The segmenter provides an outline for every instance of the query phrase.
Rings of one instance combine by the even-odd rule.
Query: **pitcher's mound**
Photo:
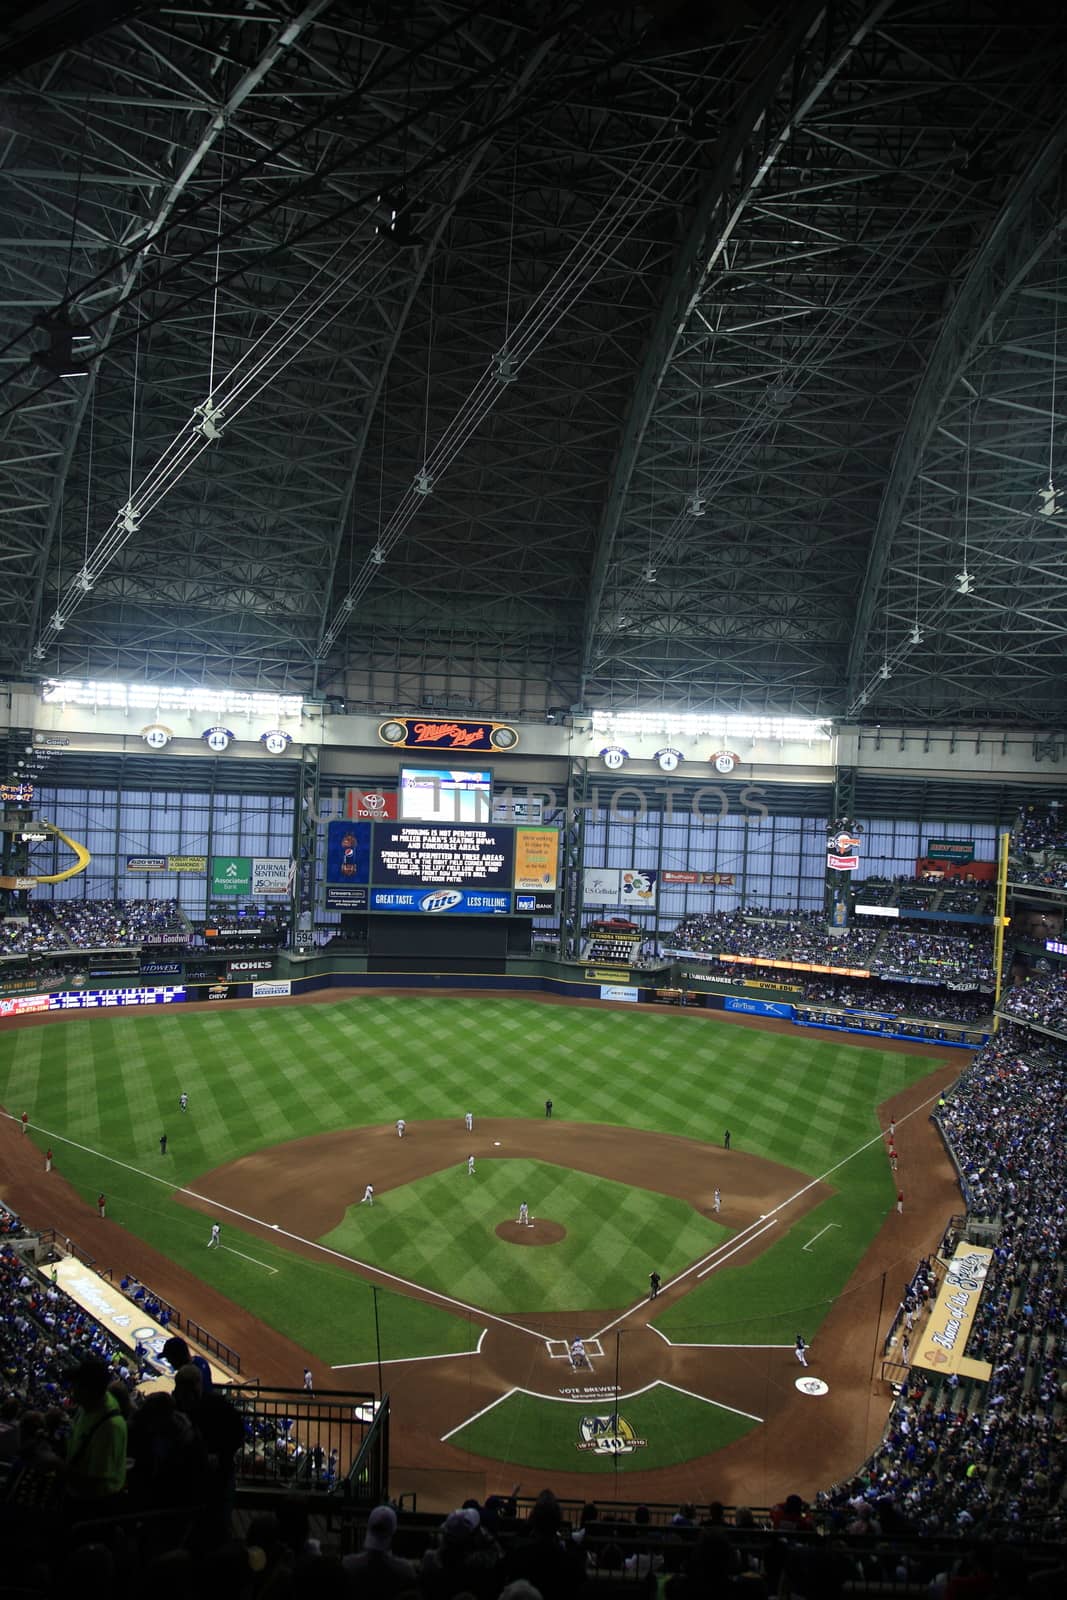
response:
[[[566,1237],[566,1229],[557,1222],[537,1217],[531,1225],[520,1225],[516,1220],[509,1220],[498,1223],[495,1230],[497,1236],[510,1243],[529,1246],[556,1244]]]

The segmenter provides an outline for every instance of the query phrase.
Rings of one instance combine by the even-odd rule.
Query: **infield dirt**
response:
[[[882,1432],[891,1394],[877,1374],[876,1352],[918,1258],[931,1253],[961,1199],[952,1166],[928,1117],[928,1102],[963,1069],[966,1053],[872,1039],[869,1046],[940,1058],[936,1070],[879,1109],[883,1128],[894,1117],[904,1215],[892,1210],[823,1324],[811,1356],[811,1372],[829,1384],[829,1394],[818,1399],[798,1393],[792,1349],[671,1346],[647,1326],[648,1308],[635,1284],[635,1301],[604,1336],[601,1347],[614,1353],[615,1326],[625,1332],[623,1395],[659,1378],[760,1417],[764,1424],[726,1448],[672,1468],[619,1472],[616,1490],[625,1499],[768,1504],[795,1490],[805,1496],[858,1468]],[[610,1358],[595,1356],[590,1374],[572,1372],[544,1340],[562,1341],[600,1326],[598,1314],[537,1316],[524,1332],[505,1318],[478,1317],[487,1330],[479,1355],[391,1363],[393,1493],[417,1489],[420,1508],[457,1505],[468,1495],[510,1489],[522,1465],[472,1455],[441,1436],[516,1386],[547,1395],[598,1389],[601,1407]],[[43,1173],[40,1151],[17,1131],[15,1107],[0,1127],[0,1196],[36,1226],[53,1226],[104,1265],[134,1274],[242,1353],[244,1372],[271,1384],[294,1386],[316,1359],[111,1220],[101,1220],[59,1173]],[[576,1124],[557,1118],[478,1125],[475,1154],[491,1160],[494,1139],[509,1134],[500,1154],[546,1159],[687,1199],[708,1214],[713,1186],[723,1188],[722,1223],[743,1231],[809,1180],[763,1159],[668,1135]],[[261,1152],[197,1181],[202,1193],[268,1219],[263,1231],[278,1243],[273,1220],[311,1240],[334,1227],[357,1194],[321,1171],[323,1158],[353,1170],[352,1139],[368,1139],[378,1193],[421,1175],[470,1148],[470,1135],[457,1126],[427,1125],[423,1136],[397,1140],[394,1128],[352,1130],[301,1141],[270,1152],[270,1202]],[[613,1480],[559,1470],[524,1485],[535,1490],[547,1480],[564,1497],[604,1496]],[[738,1026],[791,1034],[791,1025],[691,1010],[690,1024]],[[818,1185],[797,1200],[790,1221],[829,1192]],[[688,1290],[685,1284],[661,1292],[657,1311]],[[350,1374],[354,1388],[371,1381],[371,1364]],[[768,1240],[753,1237],[739,1263],[753,1258]],[[388,1282],[375,1269],[351,1267],[362,1277]],[[315,1183],[309,1183],[308,1147],[315,1146]],[[605,1322],[617,1317],[619,1308],[605,1308]]]

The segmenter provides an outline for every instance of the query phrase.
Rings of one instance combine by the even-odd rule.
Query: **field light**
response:
[[[829,740],[832,736],[829,720],[794,718],[704,714],[661,710],[653,712],[617,712],[593,710],[593,732],[621,739],[627,735],[709,737],[727,739],[766,739],[798,741]]]
[[[42,689],[42,698],[45,703],[103,709],[182,712],[239,715],[276,719],[301,716],[304,701],[300,695],[175,687],[161,687],[86,680],[52,680],[46,681]],[[58,630],[62,628],[64,619],[57,613],[51,621]]]

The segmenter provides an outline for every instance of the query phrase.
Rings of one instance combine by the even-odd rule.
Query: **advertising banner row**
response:
[[[243,856],[213,856],[211,860],[211,895],[254,896],[287,896],[291,891],[295,870],[294,863],[288,858],[258,858]],[[209,858],[205,855],[176,855],[138,856],[126,855],[126,873],[194,873],[203,875],[208,872]]]
[[[0,1000],[0,1017],[16,1016],[41,1012],[167,1004],[184,1001],[187,996],[185,986],[157,985],[112,989],[91,989],[12,997]]]

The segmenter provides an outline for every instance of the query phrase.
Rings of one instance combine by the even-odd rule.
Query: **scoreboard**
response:
[[[377,828],[371,858],[371,878],[378,885],[455,886],[502,889],[512,889],[514,846],[513,830],[503,827],[396,824]]]
[[[467,823],[376,821],[333,821],[327,828],[326,908],[426,914],[527,915],[555,912],[558,875],[559,833],[553,828]]]

